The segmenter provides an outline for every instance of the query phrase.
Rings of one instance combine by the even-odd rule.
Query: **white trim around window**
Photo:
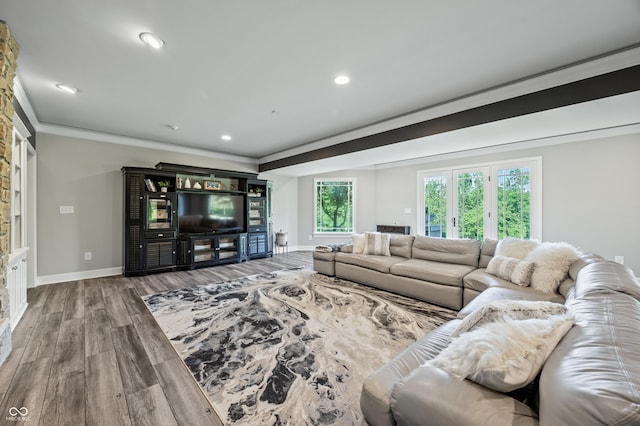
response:
[[[356,232],[356,178],[346,177],[340,178],[314,178],[314,203],[313,232],[314,236],[326,236],[337,235],[339,236],[350,235]],[[318,226],[320,221],[318,216],[319,212],[318,208],[320,204],[318,199],[319,189],[319,185],[322,187],[328,187],[334,185],[343,186],[347,188],[346,201],[349,205],[347,208],[345,222],[337,225],[340,230],[327,231],[323,226]]]
[[[457,178],[464,173],[478,172],[483,174],[485,187],[483,204],[484,212],[483,238],[498,238],[498,176],[499,170],[522,168],[527,168],[529,172],[529,229],[530,239],[540,240],[542,236],[542,157],[530,157],[489,163],[462,165],[456,167],[417,171],[417,214],[418,218],[417,233],[424,235],[430,235],[426,228],[425,201],[425,180],[429,179],[446,182],[446,217],[434,226],[439,232],[446,231],[446,236],[452,238],[459,237],[458,223],[457,186]]]

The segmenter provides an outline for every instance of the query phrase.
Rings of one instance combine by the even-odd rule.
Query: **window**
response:
[[[499,239],[510,237],[541,239],[541,158],[534,158],[470,166],[459,168],[419,172],[419,216],[418,232],[435,237],[467,238],[482,240],[486,237]]]
[[[350,234],[355,232],[355,178],[344,178],[322,179],[318,178],[314,180],[315,188],[315,228],[314,233],[323,234],[332,234],[341,233]]]

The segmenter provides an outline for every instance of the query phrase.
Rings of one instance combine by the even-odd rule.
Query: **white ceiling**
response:
[[[271,161],[313,147],[347,140],[367,126],[467,96],[640,43],[640,0],[559,0],[497,0],[446,2],[434,0],[409,0],[401,2],[363,0],[306,2],[291,0],[228,2],[206,0],[174,1],[0,0],[0,19],[6,21],[20,46],[18,76],[39,123],[49,128],[62,126]],[[558,120],[542,116],[542,120],[522,119],[505,128],[483,127],[493,134],[459,132],[476,147],[495,144],[495,134],[502,134],[499,144],[539,137],[557,131],[543,127]],[[414,148],[379,150],[359,155],[360,163],[378,164],[428,154]],[[167,42],[158,52],[140,43],[138,34],[150,30]],[[637,112],[628,120],[602,118],[603,124],[620,126],[640,121]],[[597,117],[615,110],[593,102],[588,113]],[[68,95],[54,88],[58,82],[80,88],[78,95]],[[581,117],[588,112],[579,108],[565,110],[562,120]],[[351,76],[351,84],[337,87],[332,80],[341,72]],[[619,99],[616,108],[627,102],[640,107],[638,95]],[[234,137],[229,143],[219,139],[226,132]],[[582,131],[570,125],[558,131]],[[180,126],[174,132],[165,125]]]

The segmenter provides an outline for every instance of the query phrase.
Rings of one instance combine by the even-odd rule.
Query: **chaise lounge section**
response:
[[[484,293],[460,312],[457,319],[446,323],[412,345],[388,363],[370,375],[364,384],[361,396],[361,408],[368,424],[374,426],[411,425],[539,425],[640,425],[640,341],[638,334],[640,327],[640,286],[630,269],[612,262],[604,261],[590,264],[586,262],[572,272],[578,280],[566,289],[567,299],[564,305],[575,318],[575,324],[550,354],[536,380],[527,387],[511,393],[498,392],[469,379],[459,378],[442,368],[427,364],[444,351],[453,341],[452,333],[469,314],[495,300]],[[527,293],[521,293],[518,300],[527,300]]]
[[[596,255],[579,253],[562,267],[550,292],[517,284],[486,269],[501,256],[498,241],[487,239],[481,245],[475,241],[391,235],[388,255],[355,253],[353,244],[328,253],[314,253],[314,268],[319,272],[383,289],[459,310],[458,319],[446,323],[416,342],[371,375],[364,383],[361,396],[361,407],[366,423],[373,426],[454,424],[459,425],[557,425],[640,424],[640,283],[629,268],[607,261]],[[473,376],[459,377],[437,362],[447,348],[473,330],[460,334],[457,329],[486,309],[511,304],[541,303],[545,306],[562,307],[574,325],[551,346],[540,371],[533,370],[535,378],[513,391],[496,390]],[[539,348],[532,348],[528,356],[538,353]]]

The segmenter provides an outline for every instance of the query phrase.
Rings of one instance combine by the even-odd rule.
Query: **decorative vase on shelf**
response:
[[[186,178],[184,184],[184,188],[186,189],[190,189],[191,187],[191,183],[189,178]]]
[[[166,193],[168,189],[167,187],[161,187],[161,191],[162,193]]]

